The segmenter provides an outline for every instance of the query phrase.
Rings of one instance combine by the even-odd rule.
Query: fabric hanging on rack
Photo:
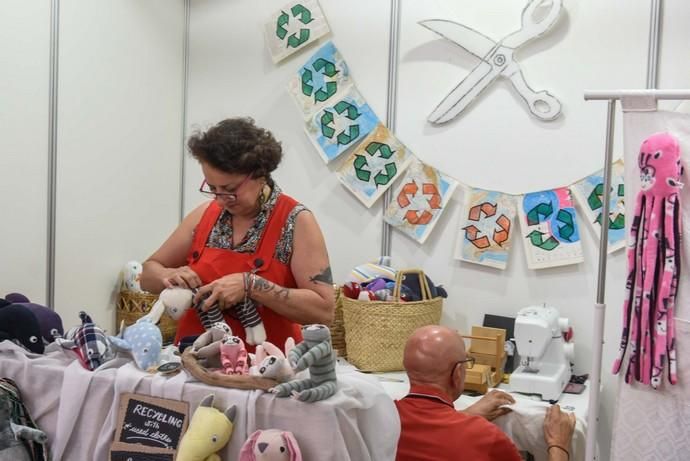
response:
[[[676,343],[678,377],[676,385],[670,385],[666,376],[662,379],[658,389],[634,381],[630,384],[625,383],[623,372],[619,382],[613,421],[611,455],[611,460],[643,459],[653,461],[685,460],[690,450],[690,439],[687,432],[690,425],[690,278],[684,276],[679,279],[675,309]],[[655,101],[648,98],[631,97],[622,99],[624,115],[625,189],[626,215],[633,216],[635,201],[641,186],[638,156],[643,140],[653,133],[669,132],[679,141],[682,163],[687,167],[690,163],[690,115],[665,111],[657,111]],[[690,255],[690,185],[680,190],[682,236],[679,249],[681,264],[680,274],[688,274]],[[681,181],[688,182],[687,175]]]

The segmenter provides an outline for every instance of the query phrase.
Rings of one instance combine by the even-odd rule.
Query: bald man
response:
[[[396,460],[400,461],[423,460],[522,461],[517,448],[501,430],[489,421],[508,412],[502,405],[514,403],[514,399],[506,392],[492,391],[463,412],[455,410],[453,403],[463,392],[465,380],[465,363],[468,362],[463,339],[456,331],[440,326],[426,326],[416,330],[406,342],[403,363],[410,382],[410,393],[396,403],[402,425]],[[555,406],[547,418],[549,426],[548,441],[555,449],[549,451],[549,461],[566,460],[574,426],[574,417],[565,415]]]

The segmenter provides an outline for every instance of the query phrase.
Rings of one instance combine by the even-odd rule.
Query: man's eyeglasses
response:
[[[233,189],[232,192],[217,192],[215,186],[209,186],[205,179],[199,188],[199,192],[208,197],[213,199],[218,198],[233,202],[237,200],[237,194],[240,188],[251,178],[251,174],[246,176],[244,180]]]
[[[474,357],[470,357],[468,356],[465,360],[461,360],[456,362],[451,370],[451,376],[455,371],[456,367],[460,364],[463,364],[465,369],[471,369],[473,368],[475,363],[475,359]]]

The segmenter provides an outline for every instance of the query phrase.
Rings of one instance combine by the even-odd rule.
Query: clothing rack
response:
[[[605,290],[609,220],[604,218],[609,216],[610,196],[610,186],[612,165],[613,139],[616,101],[626,97],[636,96],[653,98],[657,100],[690,100],[690,90],[629,90],[607,91],[585,91],[584,96],[585,101],[598,100],[608,100],[604,177],[604,189],[599,250],[596,300],[594,307],[592,367],[590,380],[591,386],[589,400],[589,409],[587,423],[586,452],[586,461],[594,461],[596,457],[596,449],[601,381],[601,371],[605,314],[606,306],[604,298]]]

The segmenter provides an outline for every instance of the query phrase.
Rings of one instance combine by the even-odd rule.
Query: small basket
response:
[[[133,324],[141,317],[150,312],[153,305],[158,299],[158,295],[153,294],[146,292],[136,292],[128,290],[121,290],[116,305],[116,328],[120,329],[120,324],[124,321],[126,326]],[[159,327],[161,331],[164,344],[169,344],[173,342],[176,332],[177,326],[177,322],[165,313],[160,317]]]
[[[339,357],[347,358],[346,340],[343,313],[343,297],[340,287],[335,287],[335,313],[334,320],[330,327],[332,345],[334,349]]]
[[[362,371],[381,372],[403,370],[402,360],[405,343],[413,331],[422,326],[439,324],[441,317],[443,297],[431,298],[429,288],[424,273],[419,270],[404,270],[397,273],[394,297],[400,300],[400,288],[403,277],[415,274],[419,275],[422,300],[410,302],[390,301],[361,301],[341,296],[342,301],[346,336],[347,360]]]

